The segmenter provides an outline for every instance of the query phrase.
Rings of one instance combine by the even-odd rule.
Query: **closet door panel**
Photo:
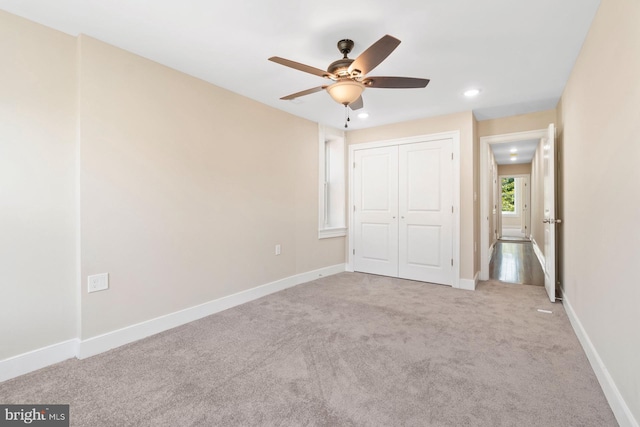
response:
[[[397,223],[398,207],[398,146],[379,148],[355,151],[354,186],[354,217],[355,239],[354,270],[362,272],[392,276],[398,276],[398,227]]]
[[[453,217],[452,206],[453,202],[452,163],[452,140],[442,140],[401,145],[399,147],[399,259],[398,263],[399,277],[435,283],[452,285],[452,223]]]

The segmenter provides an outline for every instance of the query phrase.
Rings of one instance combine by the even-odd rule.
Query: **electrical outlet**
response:
[[[280,255],[281,253],[281,246],[282,245],[278,244],[276,245],[275,246],[275,255]]]
[[[108,273],[99,274],[88,276],[88,291],[89,293],[108,289],[109,285],[108,277]]]

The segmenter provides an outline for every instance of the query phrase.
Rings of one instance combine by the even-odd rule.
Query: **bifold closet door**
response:
[[[355,239],[354,270],[364,272],[397,277],[398,271],[398,146],[386,147],[355,151],[354,186],[354,235]]]
[[[452,281],[452,229],[453,221],[452,144],[451,140],[440,140],[399,146],[399,268],[398,276],[402,278],[451,285]]]
[[[449,285],[453,282],[452,252],[453,214],[453,184],[452,139],[397,145],[378,148],[358,150],[354,152],[355,167],[353,171],[354,231],[354,270],[363,272]]]

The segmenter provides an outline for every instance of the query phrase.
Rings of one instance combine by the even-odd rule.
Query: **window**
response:
[[[512,177],[504,177],[501,179],[502,197],[502,212],[507,213],[516,214],[516,192],[515,179]]]
[[[319,238],[341,237],[346,235],[345,202],[345,140],[343,132],[325,127],[320,124],[319,133]]]
[[[502,214],[506,216],[520,217],[523,207],[522,203],[526,195],[525,182],[525,178],[517,176],[500,176],[501,188],[501,192]]]

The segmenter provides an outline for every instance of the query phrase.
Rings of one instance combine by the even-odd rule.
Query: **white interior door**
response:
[[[551,302],[555,302],[556,286],[556,256],[555,229],[556,223],[561,222],[556,218],[555,197],[556,186],[555,175],[555,128],[553,124],[549,124],[548,134],[543,143],[543,172],[544,182],[543,186],[544,212],[544,234],[545,280],[545,287]]]
[[[398,146],[377,148],[355,151],[354,188],[354,228],[355,236],[354,270],[357,271],[397,277],[398,269]]]
[[[441,140],[418,143],[399,145],[399,260],[399,277],[427,282],[451,285],[453,268],[452,241],[453,206],[452,161],[452,140]]]

